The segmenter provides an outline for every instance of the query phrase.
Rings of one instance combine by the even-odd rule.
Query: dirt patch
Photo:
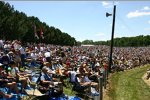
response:
[[[147,74],[145,73],[142,78],[146,84],[150,86],[150,79],[147,80],[146,78]]]

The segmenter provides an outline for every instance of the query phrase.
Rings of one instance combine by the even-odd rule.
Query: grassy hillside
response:
[[[150,88],[142,79],[142,77],[148,68],[150,68],[150,65],[145,65],[145,66],[138,68],[137,68],[123,72],[120,72],[113,74],[110,81],[111,81],[110,90],[108,94],[112,99],[113,100],[150,100]]]

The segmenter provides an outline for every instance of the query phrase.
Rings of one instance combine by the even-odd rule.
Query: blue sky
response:
[[[27,14],[27,16],[35,16],[39,18],[41,22],[46,22],[49,26],[53,26],[60,29],[63,32],[65,32],[69,34],[74,37],[78,41],[82,41],[86,39],[93,40],[93,41],[110,40],[111,34],[112,16],[108,17],[105,16],[106,12],[112,13],[113,11],[113,3],[112,1],[107,2],[105,1],[6,1],[8,2],[12,5],[14,5],[15,10],[21,11]],[[114,2],[117,6],[116,11],[116,20],[115,33],[114,37],[122,37],[144,35],[149,35],[150,33],[150,1],[116,1],[118,2]]]

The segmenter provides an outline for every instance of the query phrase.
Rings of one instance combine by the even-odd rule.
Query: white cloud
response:
[[[104,6],[106,8],[111,8],[113,6],[113,2],[116,6],[117,5],[119,4],[119,2],[114,2],[108,1],[110,2],[106,1],[102,1],[101,4],[102,2],[102,6]]]
[[[102,6],[106,7],[104,8],[108,8],[112,7],[112,3],[107,1],[102,1]]]
[[[150,7],[146,6],[141,10],[150,10]]]
[[[150,12],[146,12],[142,11],[144,12],[141,11],[141,12],[137,10],[133,12],[129,12],[127,15],[128,18],[132,18],[137,17],[146,16],[150,15]]]
[[[110,3],[106,1],[102,1],[102,5],[105,6],[111,5],[110,4]]]
[[[104,36],[106,34],[102,33],[99,33],[95,34],[95,36]]]
[[[150,20],[148,22],[150,25]]]
[[[150,10],[149,12],[150,8],[149,6],[146,6],[141,9],[131,12],[128,13],[127,16],[129,18],[139,17],[144,16],[150,15]]]

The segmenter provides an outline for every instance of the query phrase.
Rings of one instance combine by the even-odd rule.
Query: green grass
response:
[[[77,92],[73,91],[72,90],[73,85],[67,80],[69,79],[65,79],[65,81],[66,87],[63,87],[64,94],[70,96],[75,96]]]
[[[76,94],[76,92],[74,91],[71,90],[73,89],[66,87],[68,88],[64,87],[63,90],[64,88],[64,94],[70,96],[75,96]]]
[[[140,67],[133,69],[123,72],[114,73],[112,76],[110,82],[111,80],[111,86],[110,90],[108,94],[112,100],[150,100],[150,87],[145,83],[144,82],[142,79],[142,77],[148,68],[150,68],[150,65],[145,65],[145,66],[138,68]]]

